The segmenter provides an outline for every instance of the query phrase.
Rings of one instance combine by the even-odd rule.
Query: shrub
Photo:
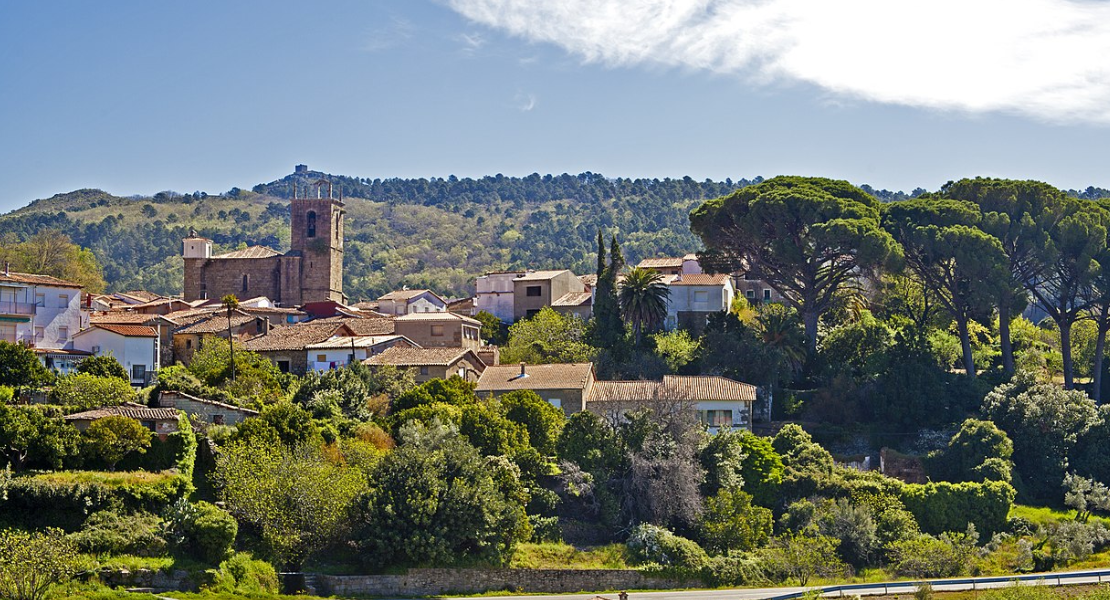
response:
[[[214,577],[214,581],[207,589],[219,593],[243,595],[250,594],[273,594],[278,591],[279,583],[277,573],[273,566],[266,562],[253,559],[250,553],[238,553],[220,563]]]
[[[41,600],[52,586],[68,581],[77,571],[78,555],[73,545],[58,529],[50,529],[44,532],[31,533],[15,530],[0,531],[0,597],[11,600]]]
[[[14,396],[14,388],[4,385],[0,385],[0,403],[9,403],[13,400]]]
[[[87,514],[101,510],[114,509],[122,512],[157,511],[188,493],[189,481],[180,475],[139,472],[135,473],[109,473],[81,471],[14,477],[6,486],[6,498],[0,499],[0,512],[5,522],[18,524],[22,527],[56,526],[71,530],[79,529]]]
[[[901,498],[909,511],[913,513],[921,529],[926,533],[937,534],[948,531],[964,531],[970,522],[979,531],[988,536],[1005,529],[1009,512],[1016,494],[1014,488],[1008,483],[997,481],[987,481],[980,483],[956,483],[940,482],[924,484],[908,484],[903,487]]]
[[[214,505],[203,501],[192,503],[182,497],[165,511],[167,532],[175,546],[186,551],[193,557],[210,564],[216,564],[224,560],[231,551],[238,532],[238,523],[230,514]]]
[[[534,515],[529,515],[528,519],[532,528],[532,534],[531,541],[536,542],[562,542],[562,533],[559,524],[559,518],[556,516],[546,517]]]
[[[888,549],[889,568],[899,576],[920,578],[925,577],[949,577],[963,574],[970,566],[976,550],[975,539],[965,534],[944,533],[939,538],[924,534],[915,538],[893,542]]]
[[[82,360],[77,364],[76,371],[79,373],[83,373],[100,377],[112,377],[126,381],[130,381],[127,371],[113,355],[109,354],[105,355],[88,357]]]
[[[123,416],[109,416],[95,420],[89,424],[82,437],[82,456],[87,461],[95,461],[107,466],[108,470],[114,470],[116,464],[126,456],[134,452],[141,454],[151,445],[152,433],[137,420]]]
[[[526,509],[528,514],[533,515],[546,516],[550,516],[554,515],[559,501],[559,497],[557,493],[551,490],[544,488],[538,487],[531,490],[531,496]]]
[[[722,489],[714,496],[707,499],[705,509],[699,519],[698,528],[700,539],[707,550],[717,553],[725,553],[732,549],[751,550],[766,544],[772,532],[773,519],[771,510],[753,505],[751,495],[738,489]]]
[[[102,377],[86,373],[75,373],[58,379],[51,393],[52,402],[70,407],[78,411],[89,410],[97,407],[118,405],[135,399],[135,393],[128,380],[111,377]]]
[[[634,528],[627,542],[628,547],[641,562],[656,563],[663,566],[676,567],[692,571],[699,571],[709,565],[708,555],[696,542],[677,535],[664,528],[649,524],[641,524]]]
[[[851,569],[839,559],[836,551],[840,541],[830,536],[818,535],[808,536],[794,533],[776,538],[770,547],[763,550],[761,554],[767,573],[774,579],[780,581],[792,579],[802,586],[806,586],[813,576],[843,576]]]
[[[769,583],[763,561],[756,555],[739,552],[731,552],[723,555],[711,557],[706,576],[706,584],[717,587],[731,587],[763,585]]]
[[[142,556],[159,556],[167,549],[167,541],[161,536],[162,520],[155,515],[145,512],[122,514],[115,510],[104,510],[92,514],[86,521],[81,530],[68,536],[71,541],[84,552],[92,553],[131,554]]]

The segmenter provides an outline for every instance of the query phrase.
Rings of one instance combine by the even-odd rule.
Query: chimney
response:
[[[526,364],[523,360],[520,363],[520,377],[525,377],[526,375]]]
[[[10,276],[10,262],[6,261],[5,260],[4,267],[4,275],[6,276]]]

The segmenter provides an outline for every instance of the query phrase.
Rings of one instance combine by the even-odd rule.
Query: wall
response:
[[[161,392],[157,403],[160,408],[175,408],[193,416],[198,415],[202,417],[205,422],[213,423],[215,415],[222,415],[225,424],[234,425],[251,416],[257,416],[259,412],[217,403],[200,402],[174,392]]]
[[[130,377],[133,365],[144,365],[147,372],[157,371],[159,367],[157,344],[159,340],[155,337],[126,337],[100,329],[94,328],[81,333],[75,341],[76,350],[92,351],[93,347],[99,346],[98,355],[112,354],[123,366]],[[136,380],[132,380],[133,385],[141,383]]]
[[[345,576],[317,575],[316,580],[322,594],[341,596],[365,595],[370,596],[427,596],[449,594],[471,594],[507,590],[530,593],[567,593],[633,589],[672,589],[695,585],[677,581],[651,578],[639,571],[631,570],[592,570],[556,569],[546,570],[518,569],[461,569],[427,568],[410,570],[404,575]]]
[[[480,346],[480,327],[454,318],[446,317],[442,320],[420,319],[399,319],[394,321],[394,330],[396,334],[405,336],[414,342],[425,348],[442,347],[471,349],[477,351]],[[443,336],[432,335],[432,325],[443,326]]]
[[[514,285],[512,280],[524,274],[524,272],[514,272],[510,273],[492,273],[476,278],[476,297],[475,306],[476,310],[492,314],[503,322],[510,323],[514,320]]]
[[[231,294],[244,299],[259,296],[266,296],[270,298],[281,298],[281,281],[279,269],[279,256],[264,258],[243,258],[211,259],[205,262],[201,268],[201,275],[205,297],[212,299],[219,299],[226,295]],[[248,275],[248,286],[246,291],[243,290],[242,279],[244,275]]]

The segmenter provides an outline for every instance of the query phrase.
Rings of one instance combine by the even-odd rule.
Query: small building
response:
[[[235,425],[250,417],[254,417],[260,415],[258,411],[207,399],[196,397],[179,391],[165,391],[160,393],[156,402],[157,408],[166,409],[175,409],[185,413],[193,419],[212,425]]]
[[[510,323],[514,321],[514,280],[525,275],[527,270],[489,272],[476,278],[475,310],[478,312],[483,311],[493,315],[505,323]]]
[[[561,298],[572,292],[585,292],[586,288],[581,279],[569,270],[547,270],[543,271],[530,271],[519,277],[513,279],[514,291],[514,321],[532,317],[544,307],[551,307],[554,300]]]
[[[242,344],[245,349],[259,354],[272,361],[281,372],[287,372],[302,376],[306,374],[308,370],[306,347],[311,344],[322,342],[336,336],[355,336],[355,332],[343,323],[328,319],[320,322],[314,321],[303,322],[286,327],[276,328],[247,340]]]
[[[475,319],[448,312],[440,313],[415,313],[393,318],[393,327],[396,334],[404,336],[424,348],[438,347],[453,348],[463,348],[478,350],[481,346],[480,332],[482,324]]]
[[[506,393],[519,390],[531,390],[545,400],[564,411],[567,415],[586,410],[586,401],[595,382],[595,377],[592,363],[577,363],[532,365],[520,364],[489,366],[483,371],[476,388],[476,393],[483,395],[501,396]]]
[[[159,347],[161,351],[160,364],[165,365],[173,364],[174,360],[173,349],[173,330],[182,326],[182,324],[170,319],[166,315],[137,313],[125,310],[113,310],[108,312],[100,312],[92,313],[89,318],[90,325],[106,324],[111,325],[148,325],[155,328],[158,332],[159,338]]]
[[[665,275],[678,275],[699,274],[703,273],[697,258],[696,254],[690,253],[680,257],[650,258],[641,260],[636,266],[640,268],[656,272]]]
[[[174,362],[186,365],[190,364],[193,354],[207,341],[212,338],[228,339],[229,322],[226,311],[218,311],[192,323],[175,329],[172,336]],[[270,330],[270,321],[265,317],[252,315],[234,309],[230,321],[231,334],[237,341],[263,334]]]
[[[586,405],[587,410],[614,420],[620,418],[627,412],[643,408],[648,408],[658,411],[694,411],[696,418],[713,433],[723,430],[751,430],[752,409],[757,397],[757,388],[752,385],[717,376],[665,376],[661,381],[596,381],[592,387]]]
[[[668,277],[667,285],[670,289],[665,326],[668,330],[678,328],[686,329],[696,334],[704,330],[708,317],[713,314],[729,310],[735,294],[731,277],[725,274],[681,274]]]
[[[74,345],[76,349],[85,351],[97,356],[112,354],[129,373],[131,385],[138,387],[144,387],[152,384],[156,373],[160,366],[160,341],[157,329],[149,325],[123,325],[100,323],[79,332],[74,336]]]
[[[486,367],[473,350],[462,348],[418,348],[397,346],[366,359],[363,364],[372,365],[389,365],[413,371],[417,383],[423,383],[432,379],[445,379],[456,375],[467,381],[476,382]]]
[[[87,318],[81,310],[81,293],[82,285],[45,275],[13,272],[5,265],[0,274],[0,340],[12,343],[21,343],[32,348],[54,350],[73,349],[73,336],[87,324]]]
[[[593,294],[587,290],[586,292],[571,292],[553,301],[551,307],[555,311],[567,316],[572,316],[584,320],[588,320],[592,315]]]
[[[346,367],[352,360],[360,362],[395,347],[412,348],[420,348],[417,344],[402,335],[391,334],[385,335],[351,336],[334,336],[324,341],[306,345],[307,363],[309,370],[320,372]]]
[[[140,405],[129,404],[125,405],[104,407],[64,416],[64,420],[71,423],[80,431],[85,431],[92,422],[109,416],[122,416],[136,420],[164,441],[168,435],[178,431],[178,410],[171,408],[150,408]]]
[[[391,292],[379,298],[377,312],[387,315],[396,316],[418,313],[443,312],[447,311],[447,301],[428,289],[409,290],[405,289]]]

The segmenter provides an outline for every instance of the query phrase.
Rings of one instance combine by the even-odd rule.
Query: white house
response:
[[[699,422],[705,425],[712,434],[724,430],[750,430],[753,405],[757,398],[757,389],[752,385],[717,376],[668,376],[659,381],[595,381],[588,395],[585,409],[611,419],[620,419],[630,411],[648,407],[656,411],[680,411],[693,410]]]
[[[476,311],[484,311],[498,317],[502,322],[511,323],[514,319],[514,280],[526,274],[525,270],[511,271],[491,272],[476,278],[476,290],[475,307]]]
[[[87,322],[87,316],[81,309],[81,285],[49,276],[14,272],[6,267],[0,274],[0,340],[23,344],[32,348],[47,367],[67,373],[83,355],[74,351],[73,337]]]
[[[148,325],[108,324],[101,323],[94,325],[74,335],[74,345],[76,349],[85,351],[97,356],[112,354],[129,373],[132,385],[140,387],[150,385],[156,372],[160,367],[160,351],[159,334],[156,328]]]
[[[418,313],[439,312],[447,312],[447,302],[435,293],[425,289],[418,290],[400,290],[391,292],[378,299],[379,306],[378,312],[386,315],[395,316]]]
[[[697,332],[703,329],[709,316],[715,313],[729,310],[735,294],[731,276],[725,274],[682,274],[665,277],[664,281],[670,289],[665,326],[668,330],[682,328]]]
[[[637,265],[637,267],[658,272],[665,275],[677,275],[702,274],[703,272],[698,261],[696,254],[690,253],[680,257],[655,258],[643,259]]]
[[[404,335],[334,336],[322,342],[307,344],[305,348],[309,370],[320,372],[343,367],[349,363],[352,355],[360,362],[372,356],[379,354],[392,347],[403,347],[420,348],[417,344]]]

